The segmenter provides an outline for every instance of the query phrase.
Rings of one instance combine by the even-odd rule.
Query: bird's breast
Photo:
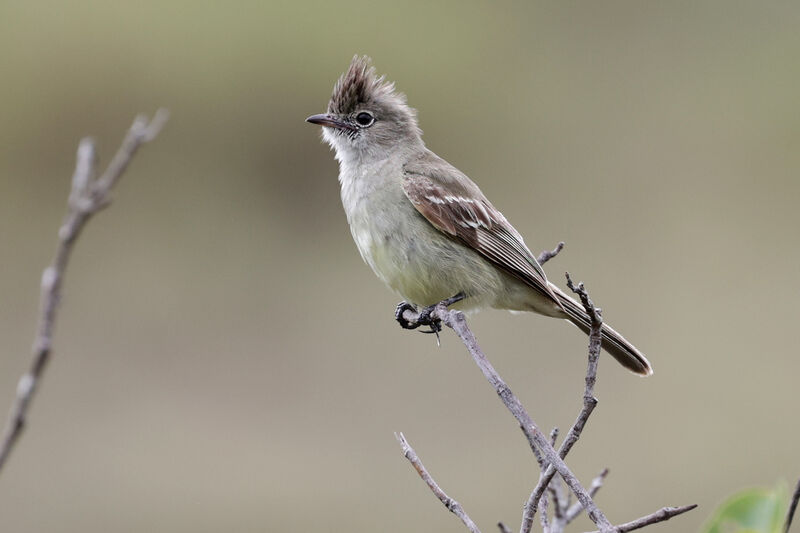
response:
[[[340,174],[342,200],[353,238],[362,257],[380,279],[409,302],[420,305],[430,305],[461,292],[469,296],[462,306],[481,307],[493,305],[495,295],[504,291],[505,278],[478,253],[439,231],[420,214],[405,194],[402,187],[403,173],[401,165],[386,162],[373,165],[341,165]]]

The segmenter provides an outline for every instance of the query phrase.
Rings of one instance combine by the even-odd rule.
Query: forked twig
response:
[[[605,479],[609,472],[609,468],[606,468],[597,475],[592,481],[589,490],[590,496],[594,497],[602,486]],[[583,510],[583,509],[579,502],[576,502],[567,510],[566,517],[567,524],[571,522],[577,518]]]
[[[447,300],[427,310],[424,315],[410,308],[399,308],[396,318],[404,320],[406,329],[440,322],[449,327],[459,336],[475,362],[507,408],[517,420],[532,450],[539,453],[538,457],[542,474],[526,505],[521,530],[525,533],[530,531],[536,508],[546,506],[543,496],[554,475],[558,473],[579,501],[570,508],[567,496],[561,497],[556,488],[554,506],[561,506],[556,512],[558,516],[558,531],[563,531],[563,527],[584,509],[601,533],[622,533],[666,520],[695,508],[696,504],[680,507],[665,507],[656,512],[628,523],[617,526],[612,525],[592,500],[608,471],[593,480],[591,489],[587,491],[562,460],[578,439],[597,401],[593,395],[601,338],[602,317],[599,309],[595,308],[582,283],[575,286],[567,273],[568,285],[581,299],[591,320],[589,347],[589,359],[585,384],[583,407],[558,452],[533,421],[519,400],[498,374],[478,345],[461,312],[447,309]],[[454,507],[463,513],[463,509],[439,489],[418,461],[409,458],[407,443],[403,447],[407,457],[443,503],[452,511]],[[541,519],[545,532],[553,528],[543,511]],[[466,521],[462,516],[462,520],[473,532],[477,529],[472,520]],[[502,522],[497,525],[505,533],[509,530]]]
[[[431,319],[438,320],[456,332],[469,351],[473,359],[512,415],[516,418],[531,448],[539,448],[547,464],[553,465],[586,510],[589,517],[603,533],[611,533],[615,531],[613,526],[593,502],[587,491],[554,449],[547,437],[534,422],[517,397],[499,375],[480,348],[462,313],[454,310],[449,310],[443,305],[437,305],[430,314]],[[420,314],[408,309],[401,316],[410,323],[417,323]]]
[[[128,131],[120,147],[101,176],[95,178],[95,162],[96,156],[94,142],[90,137],[81,140],[77,152],[76,168],[73,175],[67,213],[58,232],[58,242],[53,262],[43,272],[41,283],[41,300],[39,317],[33,348],[33,355],[29,370],[19,379],[15,397],[0,445],[0,471],[6,462],[25,426],[27,413],[51,353],[53,332],[65,273],[75,242],[88,220],[111,202],[111,191],[141,145],[154,139],[162,129],[168,118],[168,112],[162,109],[157,111],[151,120],[139,115]]]
[[[567,272],[567,286],[579,296],[591,321],[589,340],[588,360],[582,408],[558,451],[559,457],[564,459],[574,445],[578,440],[587,421],[597,404],[597,400],[594,396],[594,388],[595,384],[602,338],[601,332],[602,324],[602,316],[589,297],[582,282],[576,288]],[[556,471],[552,465],[548,465],[528,499],[524,507],[520,533],[530,533],[537,508],[538,502],[551,482]],[[583,505],[580,501],[575,505]]]

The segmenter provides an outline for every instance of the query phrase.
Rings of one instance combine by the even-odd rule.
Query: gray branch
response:
[[[407,441],[402,433],[396,434],[395,435],[402,448],[404,456],[408,459],[419,475],[437,497],[445,506],[445,507],[459,518],[471,533],[481,533],[476,525],[463,509],[461,505],[455,500],[448,496],[439,486],[427,470],[419,458],[414,450]],[[500,523],[498,525],[502,530],[504,526]]]
[[[593,501],[593,497],[602,485],[607,469],[594,479],[590,491],[586,490],[562,460],[578,440],[587,421],[597,403],[594,392],[601,339],[602,319],[600,309],[595,307],[582,283],[574,285],[567,272],[567,283],[570,289],[579,296],[591,321],[589,344],[589,353],[582,409],[558,451],[554,449],[557,431],[551,435],[552,443],[541,431],[508,386],[498,374],[478,345],[474,335],[469,328],[463,313],[446,308],[456,299],[446,300],[422,312],[407,308],[402,311],[402,325],[408,329],[421,325],[430,325],[433,331],[439,331],[441,322],[456,332],[487,380],[519,424],[538,460],[542,473],[538,482],[526,504],[521,527],[523,533],[530,533],[536,509],[540,509],[542,526],[545,533],[561,533],[566,525],[584,510],[602,533],[624,533],[666,520],[695,508],[696,504],[680,507],[666,507],[652,514],[618,526],[612,525]],[[420,464],[409,458],[437,496],[452,512],[454,504],[461,513],[461,507],[442,492]],[[569,506],[569,493],[562,493],[559,485],[551,483],[556,472],[578,499],[574,506]],[[546,492],[548,488],[552,489],[555,516],[552,524],[548,521]],[[504,533],[509,530],[502,522],[497,525]],[[461,518],[469,528],[475,525]],[[560,245],[551,256],[560,251]],[[404,450],[411,448],[404,445]]]
[[[547,494],[543,494],[539,501],[538,505],[539,509],[540,517],[540,522],[542,529],[542,533],[552,533],[552,529],[550,523],[548,515],[548,498]]]
[[[473,359],[512,415],[516,418],[532,449],[539,448],[547,464],[555,466],[554,467],[586,510],[589,517],[603,533],[615,533],[615,528],[593,502],[587,491],[554,449],[547,437],[534,422],[521,403],[484,355],[468,325],[462,312],[449,310],[443,304],[438,304],[430,314],[432,319],[438,320],[455,331],[467,348]],[[403,312],[403,318],[410,323],[418,323],[419,314],[409,309]]]
[[[141,145],[154,139],[162,129],[168,118],[168,112],[162,109],[157,111],[151,121],[140,115],[135,119],[120,147],[101,176],[95,179],[96,155],[94,141],[87,137],[79,143],[75,171],[73,175],[67,213],[58,232],[58,242],[53,262],[43,272],[41,283],[41,296],[40,311],[33,348],[33,355],[29,370],[19,380],[14,400],[0,445],[0,471],[24,429],[28,410],[51,354],[53,332],[65,273],[75,242],[88,220],[111,202],[111,191],[124,172],[133,157]]]
[[[690,511],[698,506],[695,504],[678,507],[665,507],[651,514],[630,522],[617,526],[616,532],[620,533],[625,533],[657,523],[669,520],[671,518]],[[599,533],[597,530],[590,533]]]
[[[589,353],[582,409],[558,451],[559,458],[564,459],[574,445],[578,440],[587,421],[597,404],[597,400],[594,396],[594,388],[595,384],[602,338],[601,334],[602,318],[600,311],[595,307],[582,282],[576,288],[568,274],[566,274],[568,287],[579,296],[587,313],[591,319],[591,326],[589,338]],[[541,476],[536,486],[533,490],[524,507],[520,533],[530,533],[537,508],[538,502],[551,482],[556,471],[551,463]],[[580,501],[576,504],[581,506],[584,502]]]
[[[590,496],[594,497],[602,486],[605,479],[609,472],[609,468],[606,468],[597,475],[592,481],[589,490]],[[578,501],[567,510],[566,517],[567,524],[571,522],[577,518],[583,510],[583,508]]]
[[[566,244],[562,241],[558,243],[555,249],[551,250],[545,250],[541,252],[537,259],[538,263],[542,265],[560,253]]]

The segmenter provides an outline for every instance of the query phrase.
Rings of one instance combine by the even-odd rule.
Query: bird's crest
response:
[[[328,107],[328,112],[335,114],[347,114],[353,112],[358,106],[382,99],[395,99],[397,104],[405,104],[405,96],[395,91],[394,83],[386,81],[383,76],[378,77],[369,57],[355,55],[348,69],[339,79],[335,85]]]

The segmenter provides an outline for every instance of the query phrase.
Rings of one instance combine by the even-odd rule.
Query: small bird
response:
[[[307,117],[307,122],[323,126],[322,136],[334,151],[340,167],[341,198],[352,235],[362,257],[379,278],[406,300],[398,306],[397,319],[403,325],[402,310],[412,306],[427,307],[447,299],[460,309],[473,310],[489,307],[514,311],[530,311],[551,317],[566,319],[588,334],[591,321],[581,305],[548,281],[542,268],[517,231],[468,177],[425,146],[414,109],[408,106],[404,95],[396,91],[394,84],[377,75],[368,57],[355,56],[348,69],[336,82],[326,113]],[[626,368],[640,375],[652,375],[652,369],[647,359],[618,332],[602,324],[602,347]]]

